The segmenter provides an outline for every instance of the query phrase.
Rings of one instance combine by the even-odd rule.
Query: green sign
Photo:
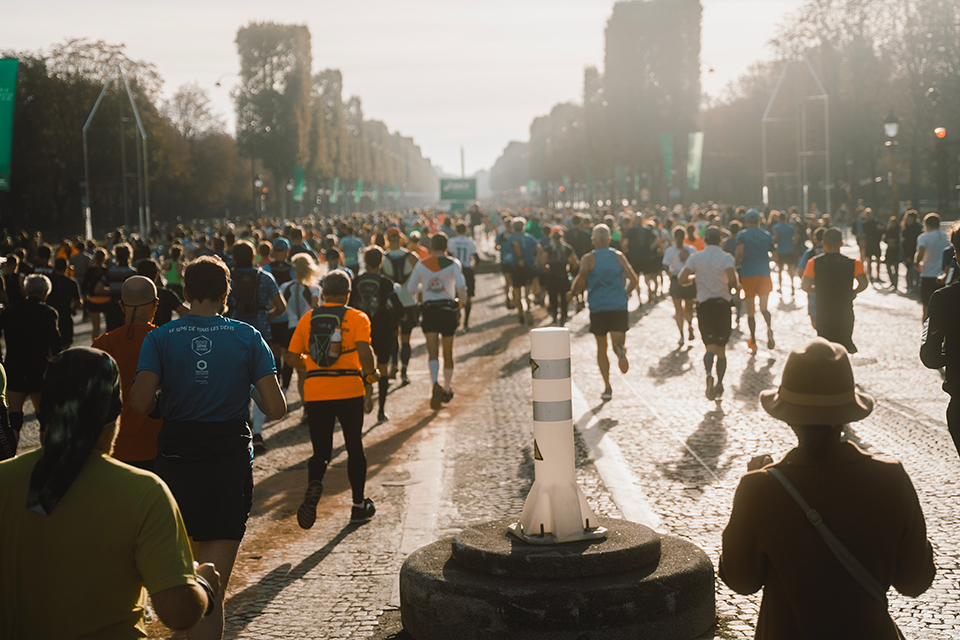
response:
[[[13,58],[0,59],[0,191],[10,191],[11,156],[12,148],[13,124],[18,64],[18,60]]]
[[[674,143],[672,133],[660,133],[660,139],[663,165],[664,169],[664,173],[667,185],[673,187],[673,181]]]
[[[449,213],[455,213],[461,211],[466,211],[466,202],[452,202],[450,208]]]
[[[464,178],[462,179],[440,179],[440,200],[476,200],[476,178]]]
[[[294,166],[294,176],[293,201],[298,202],[303,202],[303,195],[306,191],[305,178],[305,170],[303,166]]]
[[[332,187],[330,196],[329,201],[331,203],[337,203],[339,194],[340,186],[340,181],[339,177],[334,177],[332,183]]]
[[[361,199],[362,195],[363,183],[363,179],[358,179],[355,184],[354,202],[359,203]]]
[[[687,188],[694,190],[700,190],[700,185],[703,151],[703,144],[704,136],[703,132],[693,132],[688,134],[688,151],[687,174]]]

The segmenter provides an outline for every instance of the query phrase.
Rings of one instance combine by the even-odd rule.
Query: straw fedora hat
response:
[[[874,399],[868,395],[856,391],[853,374],[847,351],[841,345],[818,338],[811,341],[802,348],[791,351],[784,368],[779,388],[761,392],[760,397],[761,404],[770,415],[792,425],[836,425],[861,420],[873,411]]]

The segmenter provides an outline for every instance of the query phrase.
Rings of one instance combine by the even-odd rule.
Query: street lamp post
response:
[[[892,180],[891,191],[893,211],[893,215],[899,217],[900,210],[898,194],[898,181],[897,168],[898,162],[897,153],[898,141],[896,140],[899,130],[899,119],[891,109],[884,123],[884,133],[888,139],[885,143],[885,146],[890,147],[892,160],[891,165],[891,176]]]

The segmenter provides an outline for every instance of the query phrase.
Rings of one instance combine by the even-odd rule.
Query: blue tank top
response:
[[[588,303],[591,312],[627,310],[627,297],[625,289],[625,282],[622,267],[618,260],[616,253],[611,247],[593,249],[595,264],[588,275],[587,283]]]

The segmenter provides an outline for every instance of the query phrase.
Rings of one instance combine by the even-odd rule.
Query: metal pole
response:
[[[92,229],[91,210],[92,206],[90,180],[87,131],[113,79],[109,78],[100,93],[82,129],[83,141],[84,162],[85,192],[87,202],[85,209],[85,235],[87,240],[92,240]]]
[[[144,231],[145,226],[144,221],[143,181],[142,162],[142,137],[136,136],[137,168],[138,190],[138,218],[141,240],[142,242],[145,236]]]
[[[830,147],[830,131],[829,108],[829,97],[824,93],[824,110],[825,132],[825,144],[826,148],[825,153],[826,195],[826,213],[832,214],[832,185]]]
[[[899,216],[900,207],[899,207],[898,184],[897,165],[898,167],[898,143],[895,139],[891,140],[892,162],[892,194],[893,206],[892,215]]]
[[[801,152],[803,195],[803,209],[805,214],[809,212],[809,184],[807,155],[807,137],[806,114],[806,101],[802,98],[800,102],[801,126]]]
[[[121,158],[121,176],[123,207],[122,205],[124,228],[128,233],[130,224],[128,206],[128,194],[126,168],[126,156],[123,105],[123,97],[122,92],[118,92],[120,120],[120,136]],[[118,66],[118,73],[120,72]]]
[[[148,148],[148,141],[144,133],[142,146],[143,160],[143,181],[145,206],[144,215],[147,230],[141,232],[145,237],[152,229],[152,220],[150,204],[149,179]]]
[[[147,140],[146,132],[144,127],[130,88],[129,82],[123,73],[122,68],[118,66],[118,71],[123,82],[140,135],[142,146],[142,181],[139,185],[142,189],[142,195],[145,205],[140,222],[140,226],[141,238],[145,237],[145,223],[150,221],[150,211],[149,188]],[[140,174],[140,167],[138,167],[138,177]],[[138,166],[141,161],[138,159]]]

